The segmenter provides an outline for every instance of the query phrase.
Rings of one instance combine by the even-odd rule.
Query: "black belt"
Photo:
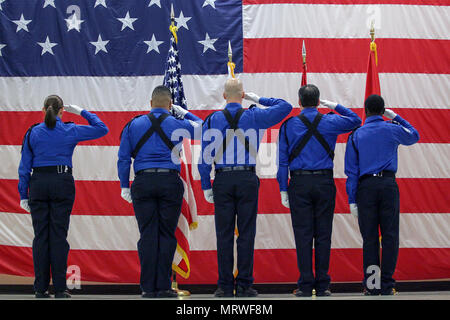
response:
[[[364,175],[359,178],[359,181],[361,181],[367,178],[372,177],[384,177],[395,178],[395,172],[391,171],[381,171],[381,172],[374,174],[368,174]]]
[[[255,166],[235,166],[231,167],[225,167],[219,168],[214,171],[217,173],[223,172],[240,171],[248,171],[255,172]]]
[[[290,173],[291,176],[310,175],[328,175],[333,176],[333,171],[332,169],[318,170],[305,170],[299,169],[297,170],[291,170]]]
[[[72,174],[72,168],[68,166],[62,165],[58,165],[56,166],[52,166],[38,167],[34,167],[33,169],[33,173],[55,173],[60,174],[67,173]]]
[[[138,175],[144,173],[175,173],[179,174],[179,171],[175,169],[157,168],[150,168],[148,169],[144,169],[137,172],[136,175]]]

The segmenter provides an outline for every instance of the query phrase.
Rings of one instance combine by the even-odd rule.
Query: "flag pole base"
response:
[[[175,281],[173,281],[172,284],[172,290],[176,291],[179,297],[191,296],[190,295],[192,294],[187,290],[182,290],[178,288],[178,283]]]

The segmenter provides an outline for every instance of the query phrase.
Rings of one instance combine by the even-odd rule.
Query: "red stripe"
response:
[[[79,265],[81,272],[82,281],[93,281],[119,283],[139,283],[139,263],[137,251],[70,250],[68,265]],[[450,248],[434,248],[430,249],[416,248],[400,248],[396,272],[393,277],[400,280],[450,279]],[[295,283],[299,275],[296,262],[296,251],[292,249],[280,249],[276,250],[255,250],[254,259],[254,273],[255,283]],[[362,280],[362,249],[332,249],[330,259],[330,275],[333,282],[349,282]],[[217,282],[217,257],[215,251],[192,251],[190,255],[191,275],[187,280],[178,277],[179,283],[200,284],[212,284]],[[33,269],[31,248],[6,246],[0,244],[0,273],[32,277],[34,274]]]
[[[119,182],[101,181],[76,181],[76,198],[72,214],[81,215],[91,215],[130,216],[134,215],[132,205],[121,199]],[[400,190],[401,213],[450,213],[450,204],[447,193],[450,188],[450,179],[397,179]],[[262,179],[259,194],[259,213],[266,214],[289,213],[289,210],[281,205],[278,184],[275,179]],[[0,212],[26,213],[19,206],[19,195],[17,189],[18,180],[10,180],[0,179]],[[335,179],[337,188],[336,206],[335,213],[349,213],[345,184],[346,178]],[[193,187],[199,215],[212,215],[214,211],[213,206],[205,201],[199,181],[195,181]]]
[[[290,72],[302,73],[302,60],[300,54],[304,39],[308,54],[307,61],[308,73],[365,73],[367,69],[367,61],[370,39],[359,39],[275,38],[264,38],[260,39],[244,39],[244,72],[250,73]],[[376,40],[378,55],[378,72],[383,73],[427,73],[446,74],[450,73],[450,61],[446,53],[450,51],[450,40],[397,39],[387,39],[381,38]],[[272,50],[266,50],[269,46]]]
[[[399,109],[393,108],[393,110],[406,119],[419,131],[421,138],[419,143],[450,143],[450,130],[448,130],[448,123],[450,123],[450,109],[433,109],[403,108]],[[14,112],[4,111],[0,113],[0,145],[21,145],[25,133],[31,125],[38,122],[42,122],[42,116],[41,112]],[[119,136],[125,124],[137,114],[143,114],[146,112],[96,112],[100,118],[108,127],[110,131],[105,137],[80,143],[82,145],[118,146],[120,143]],[[67,114],[64,117],[64,121],[73,121],[79,124],[88,124],[83,118]],[[194,110],[193,113],[203,119],[215,110]],[[263,142],[276,142],[278,136],[276,132],[263,139]],[[296,107],[287,118],[299,114],[300,109]],[[363,108],[356,108],[352,110],[362,117],[363,113]],[[347,142],[347,135],[340,135],[338,142]],[[283,121],[271,128],[272,129],[279,129]],[[319,109],[323,113],[329,112],[329,109]],[[296,102],[292,102],[296,106]]]
[[[427,5],[442,6],[446,6],[450,5],[450,0],[243,0],[244,5],[270,4],[331,4],[346,5],[379,4],[390,4],[419,5]]]

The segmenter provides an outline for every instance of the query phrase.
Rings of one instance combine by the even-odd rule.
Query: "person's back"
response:
[[[350,210],[353,215],[358,217],[358,222],[363,241],[363,261],[364,287],[366,295],[395,295],[395,281],[393,277],[397,261],[399,246],[399,227],[400,199],[398,186],[396,181],[397,161],[397,153],[399,144],[411,145],[419,141],[419,134],[414,127],[391,110],[384,108],[384,101],[382,97],[377,95],[371,95],[366,99],[365,104],[366,119],[365,124],[350,135],[347,144],[345,159],[345,172],[347,176],[347,191]],[[366,282],[373,273],[372,266],[378,266],[381,270],[380,286],[376,288]],[[392,123],[383,121],[382,114],[393,121]],[[380,242],[379,229],[381,233],[382,256],[380,260]]]

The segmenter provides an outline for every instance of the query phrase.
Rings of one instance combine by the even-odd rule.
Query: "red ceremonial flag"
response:
[[[373,27],[371,31],[372,39],[370,45],[368,63],[366,82],[366,86],[364,102],[371,94],[376,94],[381,95],[380,84],[378,72],[377,68],[378,62],[377,52],[377,48],[376,44],[374,40],[374,30]],[[365,120],[365,114],[363,111],[363,123]]]

